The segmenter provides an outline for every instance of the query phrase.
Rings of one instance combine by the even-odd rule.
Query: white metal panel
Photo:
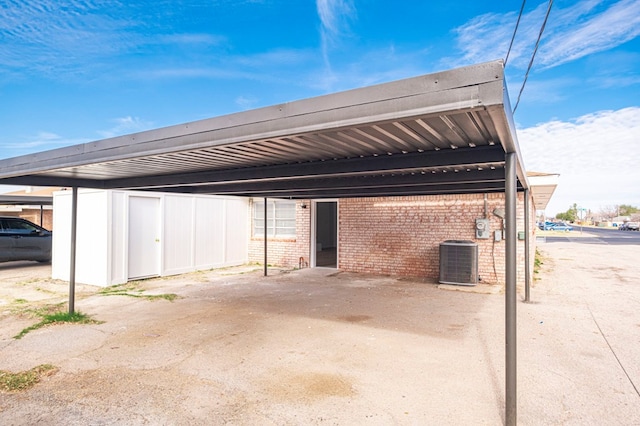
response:
[[[109,285],[121,284],[127,282],[128,278],[127,272],[128,254],[127,232],[128,230],[128,219],[126,205],[126,193],[119,191],[111,191],[110,211],[111,215],[110,232],[110,244],[111,256],[110,261],[111,265],[111,275],[109,279]]]
[[[77,231],[76,276],[77,282],[102,286],[108,285],[107,279],[108,263],[108,246],[107,195],[105,191],[86,190],[79,192],[78,201]]]
[[[108,286],[108,252],[109,248],[108,239],[107,219],[108,209],[107,195],[106,191],[86,190],[80,190],[78,196],[78,206],[76,251],[76,281],[80,283],[101,286]],[[71,231],[71,192],[64,191],[54,194],[54,230],[52,264],[52,275],[53,279],[69,280],[70,237]]]
[[[249,232],[249,201],[245,198],[228,198],[225,203],[226,217],[226,242],[225,265],[241,264],[247,262],[248,258]]]
[[[129,226],[128,239],[128,278],[139,278],[160,275],[160,198],[139,196],[129,196],[128,222]]]
[[[81,190],[79,194],[77,257],[76,277],[78,282],[101,286],[120,284],[132,279],[160,275],[164,276],[204,269],[242,264],[248,260],[249,227],[248,200],[243,198],[162,194],[151,194],[129,191],[115,191]],[[62,192],[54,196],[54,228],[52,274],[54,279],[69,280],[71,192]]]
[[[225,223],[225,199],[206,197],[197,197],[195,200],[195,231],[194,235],[195,241],[195,269],[204,269],[213,267],[224,266],[225,260],[226,237],[225,232],[226,228]]]
[[[70,193],[65,192],[57,192],[53,194],[53,230],[54,228],[52,243],[52,279],[69,280],[70,247],[71,209],[71,198]]]
[[[162,275],[169,275],[192,271],[194,264],[193,260],[194,214],[193,197],[178,195],[164,195],[164,220],[163,224],[164,236],[162,247],[163,251],[163,268]]]

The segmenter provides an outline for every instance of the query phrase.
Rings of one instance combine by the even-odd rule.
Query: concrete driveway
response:
[[[83,286],[75,308],[105,322],[97,325],[58,325],[31,332],[19,341],[11,338],[33,320],[16,313],[16,292],[41,294],[33,287],[46,288],[51,301],[65,299],[66,284],[35,278],[14,284],[0,268],[2,311],[0,326],[0,370],[21,371],[46,362],[58,366],[59,371],[24,393],[0,394],[0,424],[235,424],[239,425],[368,424],[502,424],[504,409],[504,295],[445,290],[432,283],[346,273],[328,269],[277,271],[265,279],[258,270],[238,268],[145,281],[137,285],[142,294],[177,293],[181,298],[172,302],[122,296],[105,296]],[[518,424],[640,424],[640,315],[640,271],[635,267],[640,247],[578,245],[570,242],[540,244],[545,261],[531,294],[535,303],[518,305],[519,355]]]

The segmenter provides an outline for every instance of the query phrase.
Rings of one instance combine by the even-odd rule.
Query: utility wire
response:
[[[512,47],[514,42],[519,25],[523,12],[526,2],[526,0],[523,0],[521,7],[516,24],[511,40],[508,50],[507,54],[504,61],[504,66],[506,67]]]
[[[535,47],[530,61],[528,65],[524,80],[520,89],[515,106],[513,109],[512,114],[514,114],[518,106],[525,86],[528,78],[529,73],[532,67],[540,42],[543,33],[553,4],[553,0],[549,0],[548,6],[544,20],[539,32]]]

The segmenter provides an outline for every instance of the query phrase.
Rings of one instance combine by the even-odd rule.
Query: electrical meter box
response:
[[[480,219],[476,219],[475,227],[476,233],[476,239],[489,239],[490,237],[490,230],[489,219],[482,218]]]

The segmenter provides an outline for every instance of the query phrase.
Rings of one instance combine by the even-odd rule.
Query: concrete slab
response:
[[[11,337],[33,320],[17,314],[15,298],[22,290],[27,300],[47,278],[29,277],[15,271],[1,276],[5,303],[0,323],[0,370],[21,371],[43,363],[53,363],[61,369],[28,391],[16,394],[0,394],[0,424],[263,424],[502,424],[504,405],[504,296],[443,290],[433,283],[317,269],[294,271],[270,270],[270,275],[262,278],[262,269],[246,268],[211,271],[140,282],[144,294],[175,293],[181,297],[173,302],[85,292],[75,307],[105,323],[88,325],[58,325],[31,332],[19,341]],[[532,289],[533,303],[518,303],[519,363],[518,404],[519,424],[640,424],[640,324],[637,313],[640,273],[634,266],[640,247],[579,245],[570,242],[544,244],[544,262]],[[65,294],[51,294],[52,302]]]

